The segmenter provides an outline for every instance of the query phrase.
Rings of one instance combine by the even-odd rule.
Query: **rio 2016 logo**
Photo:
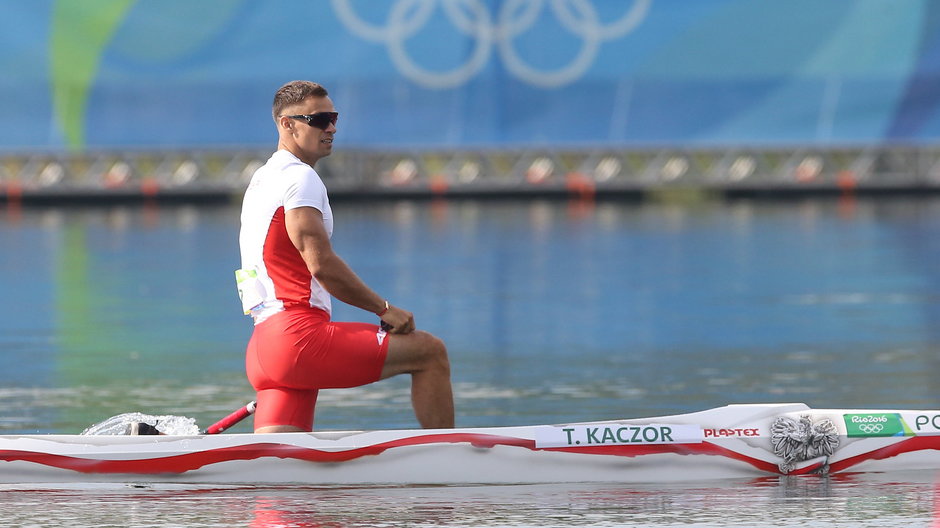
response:
[[[591,0],[508,0],[500,3],[495,17],[483,0],[398,0],[393,3],[384,24],[373,24],[363,19],[350,4],[350,0],[332,0],[334,11],[345,26],[354,34],[366,40],[384,44],[396,68],[409,79],[428,88],[445,89],[462,85],[483,69],[495,48],[506,68],[513,76],[532,85],[549,88],[566,85],[580,78],[593,63],[603,42],[621,38],[635,29],[647,16],[651,0],[635,0],[621,17],[608,23],[601,20],[596,7]],[[454,69],[438,71],[423,67],[407,51],[405,42],[424,28],[438,5],[456,30],[472,39],[474,46],[465,61]],[[582,42],[570,63],[549,72],[534,67],[521,56],[514,43],[519,36],[538,29],[537,23],[547,5],[550,12],[564,29]]]
[[[852,437],[879,437],[904,436],[906,432],[900,415],[896,413],[866,413],[864,414],[844,414],[844,420],[846,427],[847,436]]]

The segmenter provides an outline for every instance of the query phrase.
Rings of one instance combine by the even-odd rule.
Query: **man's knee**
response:
[[[427,332],[419,331],[403,336],[394,336],[381,378],[403,373],[414,373],[424,371],[430,371],[449,376],[450,370],[449,361],[445,344],[442,340]]]
[[[419,345],[420,352],[418,354],[423,370],[433,369],[449,372],[449,362],[445,343],[439,338],[427,332],[418,331],[416,337],[420,340]]]
[[[439,338],[428,333],[429,339],[429,351],[428,358],[429,366],[442,372],[449,375],[450,369],[449,360],[445,343]]]

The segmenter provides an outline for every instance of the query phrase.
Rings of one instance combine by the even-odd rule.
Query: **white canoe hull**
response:
[[[461,429],[182,436],[114,436],[36,435],[0,436],[0,483],[138,482],[187,483],[349,485],[561,483],[566,482],[671,482],[793,474],[940,469],[940,411],[814,410],[802,404],[734,405],[697,413],[663,417],[559,425]]]

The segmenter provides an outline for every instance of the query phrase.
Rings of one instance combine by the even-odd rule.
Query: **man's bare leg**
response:
[[[310,432],[295,426],[289,425],[276,425],[274,426],[267,426],[259,428],[254,430],[254,433],[258,434],[267,433],[295,432]]]
[[[388,352],[381,376],[382,379],[405,373],[412,374],[412,402],[417,420],[423,428],[454,428],[454,406],[450,375],[450,367],[445,345],[441,340],[426,332],[416,331],[408,334],[391,334]]]

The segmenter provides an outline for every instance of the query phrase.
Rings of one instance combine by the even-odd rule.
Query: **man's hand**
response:
[[[381,320],[391,327],[388,333],[397,334],[407,334],[412,332],[416,329],[413,313],[389,304],[388,310],[381,316]]]

